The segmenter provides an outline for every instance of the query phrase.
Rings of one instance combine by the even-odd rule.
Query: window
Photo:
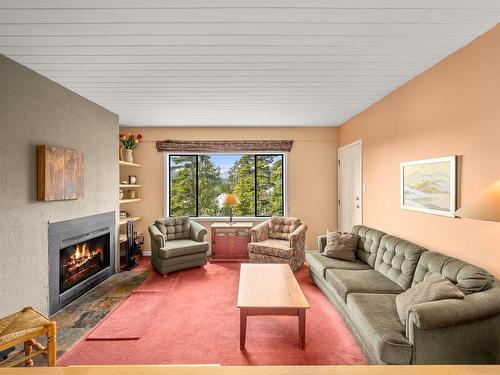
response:
[[[242,204],[233,207],[233,215],[243,217],[266,217],[274,215],[284,215],[285,208],[284,199],[284,154],[216,154],[178,155],[168,154],[166,160],[168,164],[168,212],[170,216],[216,217],[229,215],[229,208],[222,205],[225,193],[234,192]]]

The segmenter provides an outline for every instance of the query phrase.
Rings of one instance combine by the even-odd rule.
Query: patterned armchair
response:
[[[277,217],[273,216],[270,220],[261,223],[251,229],[252,242],[248,243],[248,248],[249,258],[252,263],[285,263],[289,264],[292,270],[296,271],[303,265],[305,256],[305,242],[307,227],[308,226],[297,218],[289,217]]]

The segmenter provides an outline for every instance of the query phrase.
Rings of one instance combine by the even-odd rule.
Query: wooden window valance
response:
[[[211,152],[215,153],[238,152],[264,152],[282,151],[290,152],[294,141],[290,140],[242,140],[220,141],[194,141],[172,140],[164,140],[162,141],[156,141],[156,147],[158,152]]]

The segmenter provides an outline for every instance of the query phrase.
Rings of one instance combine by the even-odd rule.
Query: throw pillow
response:
[[[424,277],[423,281],[410,288],[396,297],[396,306],[399,317],[404,326],[406,323],[406,317],[410,308],[414,305],[429,302],[447,299],[463,299],[465,296],[463,292],[447,278],[437,273],[431,273]]]
[[[359,237],[355,234],[351,233],[345,233],[327,230],[327,243],[323,251],[322,255],[332,258],[350,261],[356,261],[356,251]]]

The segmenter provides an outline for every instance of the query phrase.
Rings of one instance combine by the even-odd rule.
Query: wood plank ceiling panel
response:
[[[495,0],[251,0],[0,0],[0,52],[118,114],[122,124],[136,126],[182,125],[187,126],[256,126],[335,126],[359,112],[492,27],[500,20],[500,3]]]

